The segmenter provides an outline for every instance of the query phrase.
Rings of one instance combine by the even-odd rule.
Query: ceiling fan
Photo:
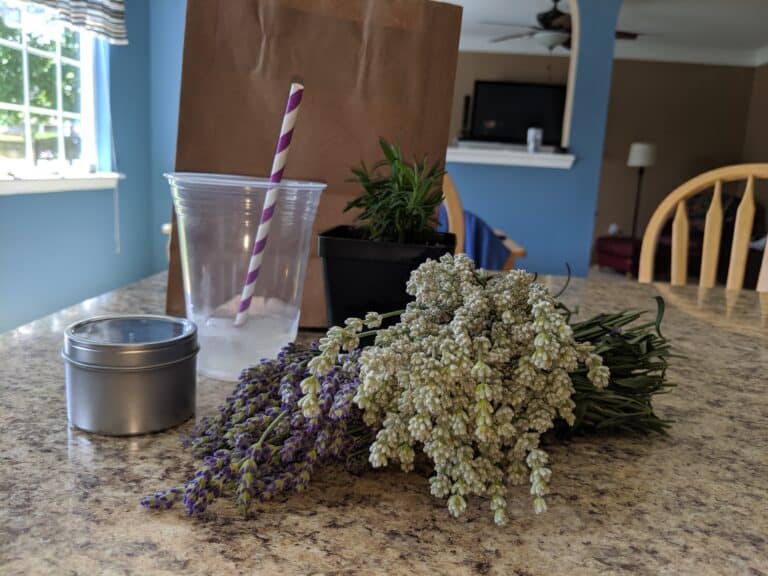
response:
[[[536,15],[538,26],[533,26],[525,24],[505,22],[484,22],[487,24],[518,27],[527,29],[526,31],[502,35],[491,39],[490,43],[497,43],[519,38],[531,37],[537,40],[551,50],[560,45],[569,50],[571,43],[571,14],[561,11],[558,7],[559,0],[553,0],[553,5],[551,9],[541,12]],[[641,33],[617,30],[615,34],[616,39],[633,40],[639,37]]]

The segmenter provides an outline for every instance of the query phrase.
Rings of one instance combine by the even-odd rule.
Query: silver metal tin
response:
[[[109,435],[133,435],[159,431],[178,425],[193,416],[195,409],[196,381],[197,329],[194,323],[186,319],[151,315],[98,316],[72,324],[65,330],[62,356],[65,360],[67,415],[72,425],[87,431]]]

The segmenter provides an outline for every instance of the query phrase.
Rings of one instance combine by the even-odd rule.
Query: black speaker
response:
[[[466,139],[470,137],[471,127],[470,109],[471,101],[471,95],[465,95],[464,100],[463,106],[462,121],[462,125],[460,139]]]

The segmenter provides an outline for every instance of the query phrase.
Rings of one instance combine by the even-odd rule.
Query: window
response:
[[[55,13],[47,8],[14,0],[0,0],[0,177],[51,174],[83,173],[93,171],[96,158],[93,95],[93,69],[92,62],[93,40],[89,33],[76,31],[55,20]]]

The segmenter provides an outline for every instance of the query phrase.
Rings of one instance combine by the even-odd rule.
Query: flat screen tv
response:
[[[528,127],[542,128],[543,133],[542,145],[559,146],[561,142],[562,128],[566,90],[565,85],[558,85],[489,81],[475,81],[474,100],[471,128],[469,136],[471,140],[489,141],[522,144],[526,144]]]

